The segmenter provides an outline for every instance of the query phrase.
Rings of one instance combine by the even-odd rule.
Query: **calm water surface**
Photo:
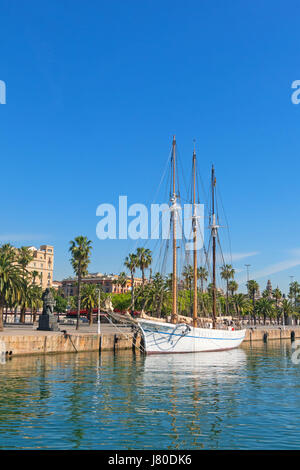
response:
[[[105,353],[99,358],[98,353],[91,353],[13,358],[4,364],[0,364],[0,449],[300,449],[300,365],[294,365],[291,360],[291,342],[277,342],[259,343],[228,352],[191,355],[135,356],[130,352]]]

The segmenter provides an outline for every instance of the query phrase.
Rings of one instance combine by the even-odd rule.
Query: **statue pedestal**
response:
[[[39,317],[39,327],[36,329],[38,330],[49,331],[60,331],[59,327],[58,326],[57,318],[52,314],[41,314]]]

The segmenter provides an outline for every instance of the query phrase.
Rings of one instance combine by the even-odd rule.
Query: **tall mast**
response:
[[[172,154],[173,176],[173,187],[172,202],[173,208],[172,212],[173,232],[173,265],[172,288],[173,297],[172,302],[172,309],[171,322],[176,324],[177,320],[177,261],[176,257],[177,253],[176,226],[176,183],[175,185],[176,179],[176,166],[175,162],[176,154],[176,143],[175,136],[173,136],[173,142],[172,147],[173,149]]]
[[[218,226],[216,225],[215,204],[215,185],[216,181],[215,177],[214,166],[212,166],[212,182],[211,180],[212,188],[212,216],[211,231],[213,242],[213,313],[212,311],[213,328],[217,327],[216,326],[216,241]]]
[[[196,170],[196,153],[194,147],[193,158],[193,215],[192,219],[193,235],[194,248],[193,253],[193,264],[194,264],[193,268],[194,288],[193,311],[193,326],[197,328],[197,223],[195,207],[196,197],[195,192],[196,194],[196,176],[195,178]]]

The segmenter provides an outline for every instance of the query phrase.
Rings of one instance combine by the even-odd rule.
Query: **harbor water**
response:
[[[291,359],[293,351],[290,341],[271,341],[267,343],[245,343],[242,348],[225,352],[190,354],[144,356],[126,351],[115,353],[88,353],[14,357],[0,363],[0,449],[204,449],[300,449],[300,366]]]

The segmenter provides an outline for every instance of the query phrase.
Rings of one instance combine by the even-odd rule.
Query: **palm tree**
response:
[[[247,282],[248,294],[249,296],[252,300],[253,310],[253,314],[254,324],[256,324],[255,305],[255,297],[258,291],[259,291],[259,287],[258,283],[254,280],[250,280]]]
[[[117,285],[121,287],[123,293],[123,289],[126,287],[127,281],[127,276],[125,272],[121,272],[118,276],[118,278],[113,282]]]
[[[96,285],[94,284],[86,284],[82,286],[81,299],[82,305],[86,308],[88,312],[89,324],[92,325],[93,321],[93,310],[98,304],[98,290]]]
[[[36,283],[36,278],[39,277],[39,272],[35,270],[34,269],[31,273],[33,285],[37,284]]]
[[[266,297],[261,297],[256,303],[255,308],[256,312],[259,316],[263,314],[263,318],[264,326],[266,323],[266,319],[267,317],[271,318],[274,313],[274,306],[272,300]]]
[[[21,268],[17,263],[16,257],[14,251],[6,249],[2,247],[0,249],[0,331],[3,331],[3,312],[5,305],[10,304],[14,304],[18,302],[24,285]]]
[[[294,300],[294,306],[296,306],[296,300],[300,292],[300,284],[296,281],[290,283],[289,296],[290,299],[293,300]]]
[[[228,283],[228,288],[232,297],[233,297],[235,293],[238,289],[238,287],[239,287],[237,282],[233,280]]]
[[[33,284],[33,285],[29,286],[28,290],[27,299],[27,304],[28,306],[31,310],[31,314],[33,318],[33,324],[36,320],[36,317],[37,311],[42,305],[42,294],[43,292],[41,287]]]
[[[207,269],[203,266],[200,266],[197,271],[198,271],[197,274],[198,279],[200,279],[201,293],[203,293],[203,289],[204,281],[206,282],[208,278],[208,273]]]
[[[280,313],[279,306],[278,304],[282,297],[282,293],[278,287],[277,288],[273,290],[273,297],[275,300],[276,309],[277,313],[277,322],[279,325],[279,321]]]
[[[239,293],[241,294],[236,294],[232,297],[235,307],[238,317],[243,316],[249,314],[252,310],[252,305],[249,300],[245,294]]]
[[[137,248],[136,254],[137,262],[137,267],[141,268],[142,276],[142,284],[144,287],[145,281],[145,273],[144,271],[151,265],[152,261],[152,254],[150,249],[146,249],[142,247],[143,248]]]
[[[144,304],[143,308],[149,308],[160,318],[162,313],[166,306],[166,301],[168,300],[169,294],[168,287],[166,281],[160,273],[156,273],[152,278],[152,282],[147,285],[143,292],[143,296]]]
[[[77,276],[78,284],[78,290],[77,313],[77,317],[76,330],[80,329],[79,328],[80,311],[81,297],[81,283],[82,277],[86,275],[87,273],[88,266],[90,262],[90,255],[92,247],[92,242],[84,236],[77,236],[74,240],[70,241],[70,246],[69,250],[71,253],[71,263],[74,271]]]
[[[189,290],[190,296],[190,313],[192,313],[192,288],[194,275],[193,270],[193,266],[191,265],[185,265],[182,274],[184,279],[185,287]]]
[[[21,302],[21,306],[20,304],[21,309],[20,320],[21,323],[25,323],[26,304],[28,300],[28,292],[27,292],[29,284],[29,272],[27,271],[27,267],[34,258],[31,250],[27,247],[22,246],[22,247],[18,249],[18,253],[17,258],[18,264],[21,266],[23,279],[24,283],[24,287],[22,291]]]
[[[284,317],[284,322],[285,326],[287,324],[288,316],[294,313],[294,308],[292,302],[286,299],[283,299],[281,307],[282,308],[282,312]]]
[[[228,294],[229,286],[228,288],[229,280],[234,278],[234,275],[235,271],[230,264],[224,264],[221,268],[221,278],[225,280],[226,282],[226,315],[228,315]]]
[[[130,272],[131,278],[131,307],[132,313],[134,310],[134,275],[135,271],[138,266],[138,259],[136,255],[136,254],[131,253],[125,260],[124,265]]]

